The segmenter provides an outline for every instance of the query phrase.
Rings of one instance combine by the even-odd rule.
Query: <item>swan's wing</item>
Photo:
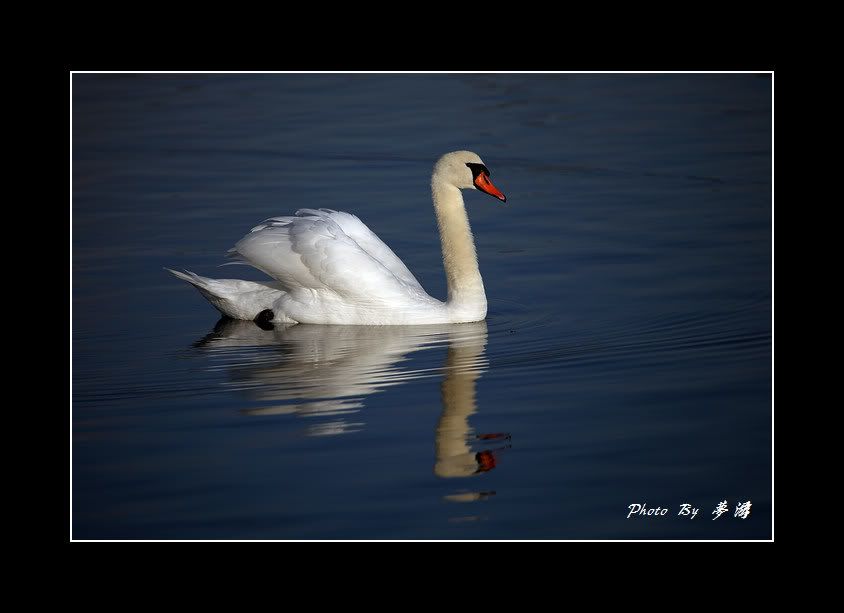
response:
[[[400,280],[408,284],[422,289],[421,285],[399,257],[373,232],[355,215],[348,213],[324,208],[319,209],[301,209],[296,212],[297,216],[319,217],[329,219],[337,224],[347,236],[357,243],[363,250],[389,270]]]
[[[337,214],[304,209],[297,212],[297,216],[271,218],[257,226],[230,250],[231,255],[240,258],[281,282],[288,291],[294,292],[302,288],[313,290],[329,290],[360,303],[392,301],[414,297],[430,299],[413,276],[389,248],[358,220],[353,218],[372,238],[363,235],[361,240],[371,246],[380,244],[381,248],[376,256],[347,234],[336,218]],[[351,215],[343,214],[342,220],[346,227],[356,227]],[[383,257],[395,268],[395,261],[402,265],[398,274],[384,263]]]

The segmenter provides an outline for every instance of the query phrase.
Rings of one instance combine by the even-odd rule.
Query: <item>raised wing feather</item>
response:
[[[346,235],[357,243],[359,247],[393,273],[399,280],[422,289],[419,282],[402,261],[390,248],[355,215],[348,213],[325,208],[317,209],[306,209],[296,210],[296,216],[323,218],[335,222]],[[289,218],[271,218],[268,222]]]
[[[302,209],[296,212],[297,217],[279,217],[266,220],[238,242],[231,252],[279,281],[292,293],[301,288],[315,290],[330,290],[340,295],[364,302],[394,301],[404,298],[430,299],[415,278],[393,252],[355,216],[331,210]]]

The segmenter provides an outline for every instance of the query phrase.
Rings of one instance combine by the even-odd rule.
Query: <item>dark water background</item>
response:
[[[73,75],[72,336],[72,534],[74,539],[430,539],[771,538],[772,334],[771,75]],[[309,205],[353,211],[393,248],[432,295],[445,298],[445,285],[428,184],[436,157],[457,148],[477,151],[508,198],[507,206],[479,193],[465,194],[491,310],[485,324],[418,329],[303,326],[265,331],[251,323],[224,323],[199,294],[161,269],[182,266],[205,276],[262,279],[260,272],[241,266],[219,267],[227,250],[258,221]],[[631,503],[670,508],[668,516],[625,520]],[[676,516],[682,502],[701,509],[695,520]],[[748,519],[734,517],[736,503],[751,500]],[[724,499],[731,510],[713,522],[712,510]],[[447,454],[465,441],[463,456]]]

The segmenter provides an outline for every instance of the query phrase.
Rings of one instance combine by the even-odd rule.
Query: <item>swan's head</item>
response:
[[[460,189],[477,189],[495,197],[505,203],[507,197],[490,181],[490,173],[486,166],[476,153],[468,151],[456,151],[443,155],[437,162],[434,169],[434,177],[438,180],[452,185]]]

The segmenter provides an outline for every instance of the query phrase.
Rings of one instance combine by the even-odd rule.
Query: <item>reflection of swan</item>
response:
[[[265,330],[250,322],[221,319],[214,331],[195,345],[224,359],[231,374],[231,385],[246,392],[252,399],[273,403],[269,406],[244,410],[251,415],[294,413],[304,416],[331,416],[335,421],[320,424],[309,430],[312,435],[337,434],[352,431],[364,424],[346,421],[349,414],[360,411],[366,396],[409,380],[444,373],[441,386],[442,410],[435,436],[435,475],[442,477],[470,476],[495,467],[495,458],[491,450],[473,452],[468,443],[472,433],[467,419],[476,411],[475,381],[485,371],[486,322],[432,326],[335,326],[295,325]],[[401,366],[411,352],[441,346],[448,343],[448,353],[444,369],[410,369]],[[476,437],[482,439],[501,439],[500,435]],[[282,350],[268,352],[264,348]]]
[[[489,450],[474,452],[469,445],[470,429],[467,418],[476,411],[475,382],[483,371],[472,366],[482,360],[486,339],[484,334],[484,342],[479,342],[475,339],[455,339],[450,343],[445,368],[445,376],[441,386],[441,393],[443,409],[436,431],[436,462],[434,471],[437,476],[445,478],[467,476],[487,471],[495,467],[495,455]],[[489,440],[505,439],[505,435],[483,435],[477,438]]]
[[[432,178],[432,197],[439,228],[449,297],[444,303],[428,295],[400,259],[364,224],[354,215],[325,209],[301,209],[292,217],[271,218],[255,228],[235,245],[232,255],[273,277],[275,281],[263,283],[228,279],[217,280],[201,277],[193,273],[169,272],[194,285],[222,314],[238,319],[296,323],[371,325],[420,325],[480,321],[486,317],[487,302],[461,189],[478,189],[503,201],[505,197],[490,181],[489,172],[478,155],[467,151],[457,151],[442,156],[435,166]]]

